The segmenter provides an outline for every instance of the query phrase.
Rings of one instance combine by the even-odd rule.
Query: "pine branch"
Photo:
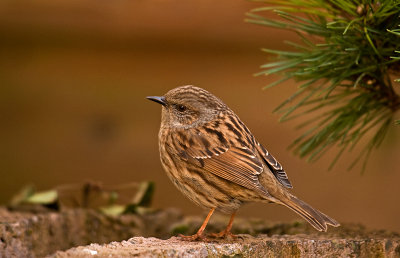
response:
[[[296,154],[311,161],[317,160],[331,147],[337,145],[340,149],[339,153],[330,166],[332,167],[344,151],[351,151],[364,136],[370,137],[364,149],[351,167],[361,158],[365,158],[364,167],[371,151],[379,146],[383,140],[388,129],[392,125],[395,112],[400,109],[400,97],[392,87],[399,87],[400,78],[393,81],[392,76],[400,75],[400,4],[394,0],[375,1],[371,0],[327,0],[267,0],[262,2],[273,5],[254,9],[248,14],[247,22],[292,31],[300,37],[302,44],[286,42],[295,49],[290,51],[263,49],[266,53],[275,55],[277,60],[261,66],[262,70],[258,75],[282,74],[282,78],[265,87],[272,87],[290,79],[299,82],[298,90],[274,110],[282,115],[280,120],[285,121],[310,113],[316,115],[313,120],[304,124],[309,128],[290,145]],[[275,19],[266,18],[263,14],[272,10],[279,16]],[[328,111],[321,114],[321,108]],[[366,132],[374,131],[372,136]],[[400,124],[398,119],[395,124]]]

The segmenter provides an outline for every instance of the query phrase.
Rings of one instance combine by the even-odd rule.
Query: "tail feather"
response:
[[[326,215],[319,211],[313,208],[309,205],[296,197],[292,195],[291,194],[290,199],[283,201],[283,204],[294,211],[302,217],[308,222],[316,229],[319,231],[323,231],[326,232],[327,230],[327,225],[330,225],[336,227],[340,226],[340,224],[335,220]]]

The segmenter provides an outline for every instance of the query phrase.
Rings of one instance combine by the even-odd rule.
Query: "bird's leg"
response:
[[[232,213],[231,217],[227,226],[225,230],[224,230],[219,233],[214,233],[210,234],[210,236],[218,238],[225,238],[229,236],[229,237],[236,238],[237,236],[231,233],[231,230],[233,223],[236,212]]]
[[[207,225],[210,218],[215,210],[215,208],[212,208],[209,212],[203,223],[197,232],[197,233],[191,236],[186,236],[179,234],[178,236],[182,239],[180,240],[190,241],[194,241],[199,239],[202,240],[206,240],[206,239],[203,234],[204,231]]]

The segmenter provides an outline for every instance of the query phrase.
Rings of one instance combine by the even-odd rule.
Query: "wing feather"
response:
[[[265,161],[269,167],[271,171],[280,183],[284,186],[288,188],[292,188],[292,186],[290,182],[286,173],[280,163],[264,148],[261,144],[257,142],[257,148],[262,157]]]
[[[187,129],[183,132],[177,132],[172,136],[175,143],[174,146],[178,150],[176,154],[181,158],[197,166],[202,167],[206,171],[237,184],[247,188],[257,190],[269,195],[266,189],[260,183],[258,177],[264,170],[263,161],[259,156],[254,148],[251,149],[252,145],[244,146],[242,141],[234,141],[231,135],[226,135],[220,134],[227,128],[219,128],[218,133],[212,134],[215,129],[210,126],[202,131],[195,128]],[[184,137],[178,136],[184,132]]]

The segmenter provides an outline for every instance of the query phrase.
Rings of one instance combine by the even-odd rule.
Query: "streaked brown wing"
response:
[[[218,130],[208,127],[204,127],[203,130],[195,129],[191,129],[180,132],[174,134],[175,149],[179,150],[177,154],[186,161],[195,165],[203,168],[207,171],[232,182],[247,188],[257,190],[269,195],[266,189],[259,183],[258,175],[263,172],[263,163],[254,151],[248,147],[244,146],[245,142],[238,142],[231,139],[236,139],[231,135],[224,135],[220,132],[230,132],[225,130],[221,124]]]
[[[241,149],[236,147],[232,147],[221,155],[213,157],[209,159],[204,159],[204,169],[218,176],[247,188],[260,190],[261,189],[266,192],[266,190],[260,185],[259,181],[258,176],[263,170],[263,165],[255,158],[254,154],[250,154],[248,149]]]
[[[292,186],[290,182],[286,173],[280,163],[264,148],[261,144],[257,142],[256,145],[257,145],[257,149],[261,156],[263,158],[273,174],[282,185],[288,188],[292,188]]]

